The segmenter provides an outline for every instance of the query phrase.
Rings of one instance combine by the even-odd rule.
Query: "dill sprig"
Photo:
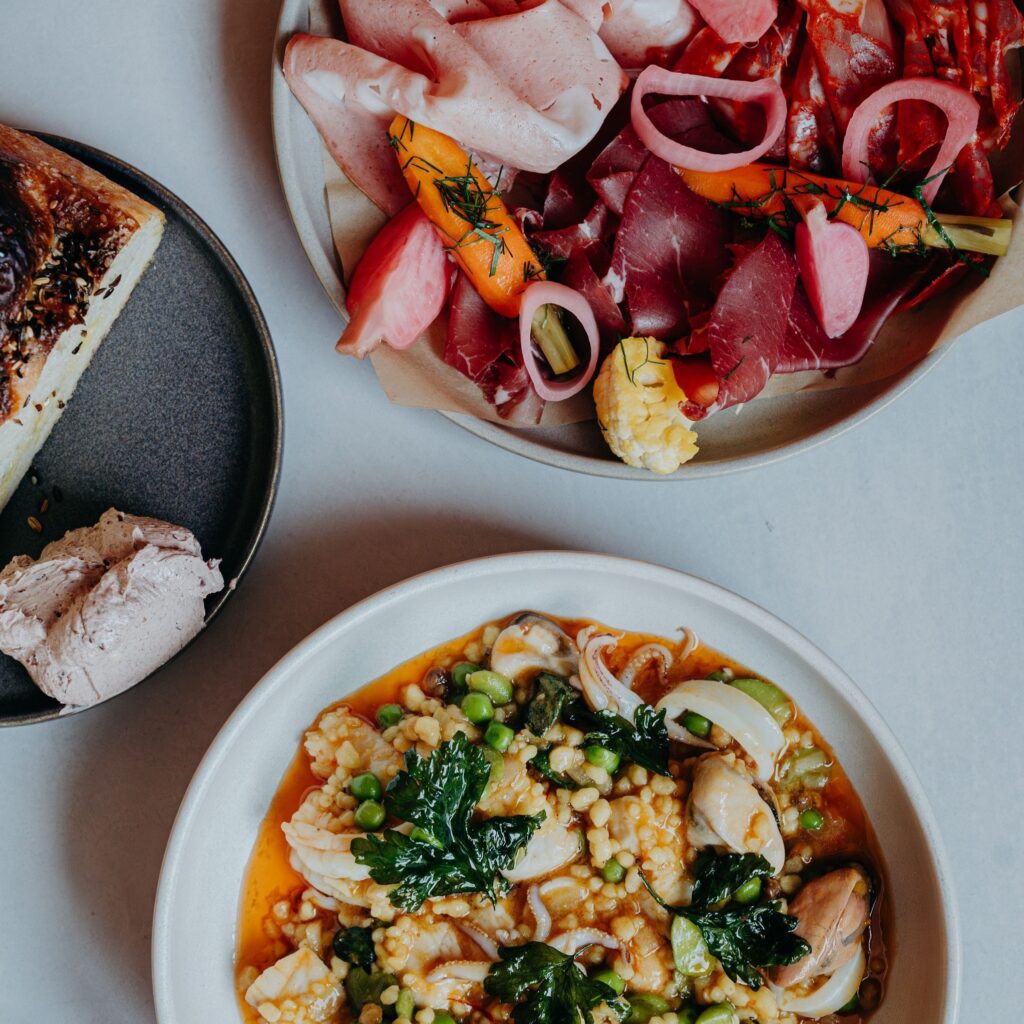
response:
[[[930,183],[945,174],[951,168],[947,167],[919,183],[912,190],[914,199],[920,204],[924,211],[929,225],[946,245],[957,260],[987,279],[989,275],[989,269],[958,247],[946,231],[944,227],[924,197],[924,188]]]
[[[452,248],[458,248],[482,241],[494,247],[489,276],[496,274],[501,256],[508,250],[502,235],[509,229],[493,218],[495,201],[500,202],[500,193],[482,184],[474,170],[473,158],[469,157],[465,174],[455,175],[442,175],[435,178],[434,182],[446,211],[454,214],[469,225],[464,234],[455,240]],[[427,169],[440,173],[440,169],[428,167]]]
[[[847,183],[837,181],[833,183],[815,181],[794,169],[781,169],[769,171],[769,189],[757,197],[742,197],[734,186],[733,199],[720,204],[723,208],[740,215],[757,216],[763,208],[781,201],[782,209],[764,216],[768,227],[785,239],[789,240],[791,228],[800,221],[800,214],[793,197],[818,198],[831,201],[829,219],[834,219],[844,207],[851,206],[862,212],[870,230],[874,229],[875,217],[900,205],[900,197],[891,192],[882,200],[878,194],[880,188],[866,183],[852,190]],[[899,249],[894,239],[890,237],[889,251],[919,251],[921,244],[919,239],[909,243],[900,243],[906,249]],[[893,235],[913,230],[903,225]],[[874,190],[874,198],[870,197],[869,190]]]

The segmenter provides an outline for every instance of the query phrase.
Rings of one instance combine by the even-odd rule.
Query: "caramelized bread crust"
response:
[[[144,221],[161,216],[156,209],[76,160],[30,136],[0,125],[0,425],[17,415],[39,377],[49,352],[64,332],[85,320],[89,305],[114,258]]]

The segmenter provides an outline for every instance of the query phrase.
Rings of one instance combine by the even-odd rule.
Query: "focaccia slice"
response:
[[[164,216],[159,210],[80,162],[33,137],[0,124],[0,511],[5,506],[57,421],[81,377],[157,249],[163,232]]]

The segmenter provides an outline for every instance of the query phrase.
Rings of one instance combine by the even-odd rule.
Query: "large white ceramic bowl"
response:
[[[563,615],[594,617],[614,626],[670,634],[683,624],[693,628],[706,641],[785,687],[834,747],[858,791],[879,838],[887,865],[896,926],[895,953],[886,997],[874,1024],[955,1024],[961,975],[959,933],[951,880],[934,820],[912,768],[881,716],[849,678],[806,639],[768,613],[732,593],[680,572],[614,557],[580,553],[541,552],[502,556],[468,562],[421,575],[384,591],[341,613],[305,640],[266,675],[229,719],[200,765],[180,809],[166,852],[157,896],[153,934],[153,969],[156,1010],[160,1024],[228,1023],[239,1018],[233,985],[233,961],[240,886],[261,820],[307,726],[322,708],[411,656],[487,621],[529,607]]]

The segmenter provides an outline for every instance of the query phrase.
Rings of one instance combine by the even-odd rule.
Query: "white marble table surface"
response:
[[[158,178],[199,212],[232,250],[262,301],[281,358],[288,432],[281,495],[261,557],[226,612],[186,655],[144,686],[98,710],[60,723],[0,732],[0,1020],[3,1024],[152,1022],[149,954],[151,910],[161,855],[180,798],[206,746],[234,706],[274,661],[314,627],[355,600],[422,569],[473,556],[540,547],[570,547],[619,553],[689,570],[761,602],[817,642],[855,677],[890,722],[920,773],[945,835],[962,912],[965,953],[964,1022],[1016,1019],[1024,904],[1024,747],[1021,743],[1024,593],[1023,315],[1006,318],[975,333],[902,401],[853,432],[800,458],[744,475],[663,487],[589,479],[529,463],[480,442],[434,413],[389,407],[369,366],[341,362],[332,351],[339,322],[301,252],[278,188],[269,127],[269,74],[277,0],[5,0],[0,6],[0,121],[65,134],[117,154]]]

